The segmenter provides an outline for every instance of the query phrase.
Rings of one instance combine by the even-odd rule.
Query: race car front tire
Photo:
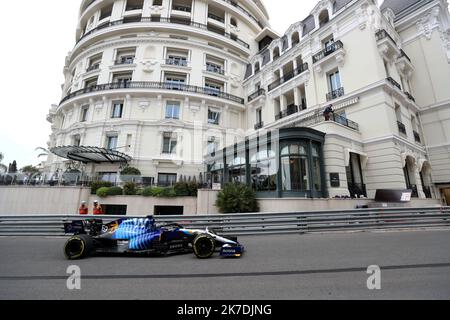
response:
[[[64,247],[64,253],[67,259],[72,260],[82,259],[90,255],[94,249],[94,244],[91,236],[84,234],[80,234],[74,236],[67,240]]]
[[[206,234],[201,234],[196,237],[193,242],[193,247],[194,253],[198,259],[208,259],[214,254],[216,246],[215,240],[210,236]]]

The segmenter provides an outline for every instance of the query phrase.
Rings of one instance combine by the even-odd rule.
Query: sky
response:
[[[5,157],[3,163],[7,165],[16,159],[19,168],[29,165],[38,165],[43,159],[37,159],[38,152],[34,150],[38,147],[46,147],[51,132],[50,125],[45,119],[52,104],[58,104],[61,99],[61,86],[64,81],[63,72],[65,57],[75,44],[75,34],[78,12],[81,0],[22,0],[20,1],[7,1],[2,4],[2,12],[13,12],[21,14],[2,15],[0,22],[0,29],[3,48],[0,52],[0,60],[2,64],[0,83],[0,151]],[[264,0],[271,19],[271,25],[278,33],[283,34],[291,24],[304,19],[314,7],[318,0]]]

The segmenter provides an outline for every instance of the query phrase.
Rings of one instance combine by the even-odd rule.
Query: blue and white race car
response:
[[[64,224],[66,234],[74,234],[64,245],[64,254],[69,260],[81,259],[93,255],[142,255],[146,256],[155,255],[165,255],[193,252],[200,259],[210,258],[218,250],[221,257],[241,257],[245,248],[239,243],[235,237],[225,237],[217,235],[214,231],[209,229],[201,230],[187,229],[177,224],[163,224],[157,225],[152,216],[140,219],[121,219],[105,224],[98,219],[74,221]]]

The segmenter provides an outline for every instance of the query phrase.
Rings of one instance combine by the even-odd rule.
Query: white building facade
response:
[[[209,160],[218,150],[243,143],[247,137],[256,137],[287,128],[310,128],[325,135],[321,151],[322,181],[320,197],[351,196],[373,197],[377,189],[411,189],[417,198],[442,197],[450,185],[450,26],[447,2],[443,0],[386,0],[380,9],[375,0],[321,0],[307,18],[294,24],[281,36],[270,28],[266,9],[259,0],[227,1],[223,0],[88,0],[82,2],[75,47],[66,59],[65,78],[61,103],[52,107],[48,119],[53,124],[49,148],[68,145],[93,146],[122,151],[133,159],[130,164],[159,184],[170,184],[182,176],[197,176],[205,171],[205,154]],[[281,191],[307,191],[313,184],[293,176],[280,178],[273,188]],[[89,165],[86,171],[104,178],[119,171],[116,164]],[[49,173],[64,168],[66,160],[50,155],[47,164]],[[233,181],[233,173],[228,174],[225,164],[219,182]],[[287,166],[292,176],[304,170]],[[333,112],[324,116],[324,110],[331,105]],[[248,184],[254,170],[249,167],[247,177]],[[270,177],[256,177],[261,181]],[[315,166],[311,161],[308,171]]]

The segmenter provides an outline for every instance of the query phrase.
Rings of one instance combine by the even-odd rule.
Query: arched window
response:
[[[254,66],[254,73],[257,74],[260,70],[260,63],[258,62],[256,62]]]
[[[325,24],[329,22],[329,15],[328,10],[324,10],[320,13],[319,18],[319,23],[320,27],[324,26]]]
[[[300,37],[298,32],[297,31],[293,33],[291,37],[291,41],[292,47],[293,47],[300,42]]]
[[[280,57],[280,50],[278,46],[274,48],[273,53],[273,59],[274,61]]]

